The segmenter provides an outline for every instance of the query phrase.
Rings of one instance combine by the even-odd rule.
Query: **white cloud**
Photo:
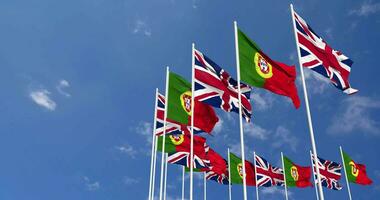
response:
[[[116,149],[121,153],[125,154],[132,158],[135,158],[135,156],[137,153],[137,152],[133,147],[133,146],[126,144],[125,144],[121,146],[116,146],[115,149]]]
[[[248,123],[244,122],[243,126],[244,130],[244,133],[248,136],[255,138],[255,139],[266,140],[270,134],[270,131],[267,130],[258,125],[252,123]]]
[[[57,104],[49,97],[50,93],[48,90],[44,89],[40,89],[32,91],[31,91],[29,95],[32,100],[38,105],[43,107],[51,111],[54,111],[56,108]]]
[[[68,93],[64,91],[64,89],[70,87],[70,85],[68,81],[63,79],[61,80],[60,80],[58,85],[56,87],[57,91],[62,95],[66,97],[70,97],[72,96]]]
[[[329,39],[333,39],[332,30],[332,28],[328,28],[324,30],[324,32]]]
[[[98,181],[92,182],[90,180],[87,176],[84,176],[83,179],[85,183],[86,189],[89,191],[95,191],[99,189],[100,187],[100,183]]]
[[[368,16],[372,14],[374,14],[380,11],[380,3],[374,3],[371,1],[365,1],[361,4],[360,8],[351,10],[351,11],[348,13],[352,15],[363,16]]]
[[[260,192],[264,195],[275,195],[279,194],[283,196],[285,196],[285,192],[284,188],[272,187],[262,187],[261,189],[260,187]],[[291,197],[292,195],[292,194],[288,189],[288,197]]]
[[[375,120],[371,116],[371,111],[380,109],[380,100],[374,100],[368,97],[358,96],[350,96],[342,102],[341,107],[333,118],[332,122],[328,128],[328,132],[332,134],[347,134],[352,132],[355,130],[363,132],[369,134],[378,135],[380,134],[380,130],[379,128],[380,122]]]
[[[139,134],[140,134],[146,138],[147,144],[148,145],[152,143],[152,136],[153,132],[152,127],[152,123],[148,122],[141,121],[135,129],[135,131]]]
[[[142,34],[148,37],[149,37],[153,34],[152,33],[149,27],[146,22],[140,19],[137,19],[135,22],[132,32],[134,34]]]
[[[264,111],[272,107],[274,102],[274,99],[273,94],[271,94],[267,92],[263,93],[256,90],[252,92],[250,98],[252,99],[253,105],[253,111],[257,111],[256,110],[260,111]]]
[[[273,148],[274,147],[277,148],[284,146],[288,146],[292,149],[291,150],[295,152],[296,151],[299,140],[294,135],[293,136],[289,130],[282,126],[279,126],[276,130],[273,141],[276,141],[272,143]]]
[[[133,185],[139,183],[140,181],[141,180],[130,177],[124,177],[123,179],[123,183],[126,185]]]

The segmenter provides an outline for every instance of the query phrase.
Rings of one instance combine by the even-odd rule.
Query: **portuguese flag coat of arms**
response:
[[[346,171],[348,181],[354,183],[364,185],[368,185],[372,184],[372,180],[367,176],[366,170],[366,166],[363,164],[359,164],[354,161],[348,154],[342,151],[345,168],[345,173]]]
[[[169,81],[167,111],[167,118],[173,120],[182,124],[191,125],[191,84],[186,80],[180,76],[174,73],[170,72],[169,75]],[[194,119],[194,127],[198,128],[208,133],[211,132],[218,121],[219,120],[213,108],[210,106],[196,100],[194,110],[195,114]]]
[[[311,174],[311,167],[303,167],[296,164],[288,158],[284,156],[283,157],[285,176],[286,183],[288,187],[305,187],[312,186],[312,183],[310,182]]]
[[[290,97],[295,107],[299,109],[300,103],[297,88],[295,84],[296,76],[296,71],[294,66],[290,66],[273,60],[264,53],[261,50],[258,45],[245,35],[242,31],[238,29],[238,45],[240,65],[240,71],[241,81],[242,81],[252,86],[266,89],[274,93],[285,96]]]
[[[243,172],[242,159],[232,153],[230,153],[230,169],[231,179],[231,183],[239,184],[243,184]],[[255,169],[253,164],[246,160],[245,159],[246,177],[246,184],[250,186],[254,186],[256,185],[255,176]]]

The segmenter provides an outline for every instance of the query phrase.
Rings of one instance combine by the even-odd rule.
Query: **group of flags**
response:
[[[197,172],[204,172],[207,179],[216,181],[221,184],[244,184],[244,170],[246,185],[260,187],[282,186],[303,188],[315,185],[320,178],[320,185],[330,189],[339,190],[343,187],[338,182],[341,177],[341,170],[344,165],[346,177],[349,182],[365,185],[373,183],[366,174],[366,165],[356,163],[346,153],[341,150],[343,165],[318,157],[314,159],[314,154],[310,153],[313,166],[300,166],[287,157],[282,155],[282,167],[275,167],[262,157],[254,153],[253,162],[240,158],[234,154],[229,152],[227,160],[206,144],[206,138],[197,134],[204,132],[211,134],[219,119],[214,108],[218,108],[228,112],[238,113],[248,122],[252,121],[252,107],[250,103],[250,94],[253,87],[265,89],[273,93],[290,98],[295,108],[300,108],[300,100],[295,82],[297,77],[295,66],[290,66],[272,59],[262,51],[260,47],[241,30],[236,27],[237,55],[239,62],[238,72],[241,78],[236,80],[225,70],[200,51],[193,47],[193,73],[191,82],[177,74],[172,72],[167,73],[166,97],[158,92],[157,95],[154,137],[155,148],[163,153],[167,153],[167,163],[182,165],[188,169],[192,167]],[[293,11],[294,28],[300,63],[304,68],[308,68],[330,79],[333,85],[347,94],[352,94],[358,91],[352,88],[348,80],[351,66],[353,62],[339,51],[334,50],[319,36],[312,29],[298,14]]]

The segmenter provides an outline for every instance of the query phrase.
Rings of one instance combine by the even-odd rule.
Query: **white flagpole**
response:
[[[254,161],[253,165],[254,163],[255,176],[256,190],[256,200],[259,200],[259,192],[258,194],[259,187],[257,181],[257,175],[256,171],[257,173],[256,164],[256,154],[254,151]]]
[[[240,132],[241,152],[242,160],[243,180],[243,190],[244,200],[247,200],[247,195],[246,176],[245,158],[244,143],[243,124],[242,113],[241,98],[241,94],[240,75],[240,62],[239,55],[238,36],[237,23],[238,22],[234,21],[235,44],[236,61],[237,75],[238,92],[239,108],[239,118]]]
[[[164,186],[164,200],[166,200],[166,195],[167,181],[167,168],[168,164],[167,160],[168,156],[168,153],[165,153],[165,171]]]
[[[284,182],[285,192],[285,196],[286,200],[288,200],[288,194],[287,190],[286,175],[285,171],[284,160],[283,153],[281,152],[282,165],[283,169]]]
[[[162,200],[163,190],[164,173],[165,157],[165,149],[166,131],[166,127],[167,109],[167,102],[169,82],[169,67],[167,67],[166,72],[166,84],[165,99],[166,97],[165,108],[164,118],[163,133],[162,149],[161,156],[161,168],[160,185],[160,189],[159,200]]]
[[[194,98],[194,92],[195,86],[194,82],[195,74],[194,68],[195,62],[194,53],[195,49],[195,45],[196,44],[192,43],[192,79],[191,88],[192,92],[191,99],[191,142],[190,149],[191,147],[190,154],[190,196],[190,200],[193,200],[193,181],[194,155],[193,149],[194,131],[194,110],[195,105]]]
[[[344,159],[343,154],[342,148],[340,145],[339,149],[340,147],[340,152],[342,160],[344,170],[345,176],[347,187],[348,192],[349,196],[349,200],[352,200],[352,198],[349,184],[347,176],[347,172]]]
[[[318,190],[317,186],[318,188],[317,184],[319,183],[316,182],[314,169],[313,164],[312,156],[312,152],[310,151],[311,169],[312,167],[313,177],[314,187],[315,189],[317,200],[319,200]]]
[[[155,176],[154,172],[153,171],[153,166],[156,164],[154,159],[155,155],[155,143],[156,135],[155,137],[156,124],[157,108],[157,104],[158,88],[156,88],[155,93],[155,103],[154,110],[155,108],[154,115],[153,126],[152,137],[152,141],[151,158],[150,175],[149,193],[149,195],[148,199],[152,199],[152,194],[154,189],[153,188],[153,176]]]
[[[153,169],[152,185],[152,187],[151,200],[155,199],[154,198],[155,188],[155,182],[156,172],[156,168],[157,162],[156,164],[157,156],[157,146],[158,142],[157,144],[158,140],[157,142],[157,136],[155,136],[155,144],[154,159],[153,164],[154,162]]]
[[[314,136],[312,121],[309,105],[308,95],[304,75],[303,68],[301,64],[300,57],[301,59],[298,43],[298,39],[296,31],[296,25],[295,23],[293,6],[294,5],[290,4],[291,12],[292,17],[294,34],[296,42],[296,48],[298,56],[300,72],[301,72],[301,76],[304,94],[305,103],[307,115],[311,141],[312,145],[312,150],[315,157],[314,156],[315,163],[318,163],[317,160],[318,155],[317,152]],[[321,184],[320,185],[321,180],[319,168],[317,167],[316,166],[317,179],[319,184],[318,185],[319,192],[320,198],[322,200],[324,200],[323,190]]]
[[[228,147],[228,168],[229,184],[229,200],[232,200],[232,192],[231,183],[232,185],[231,180],[231,175],[230,160],[230,151]]]
[[[185,166],[183,166],[182,173],[182,200],[184,200],[184,194],[185,186],[184,188],[185,180]]]
[[[206,172],[204,172],[204,200],[207,200],[207,187],[206,176]]]

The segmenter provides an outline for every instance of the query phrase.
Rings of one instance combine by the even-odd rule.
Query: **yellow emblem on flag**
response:
[[[192,96],[191,91],[187,91],[180,95],[180,97],[181,105],[188,115],[191,115],[191,98]]]
[[[243,167],[242,163],[239,163],[237,166],[237,170],[240,177],[243,179]]]
[[[180,134],[178,135],[169,135],[169,137],[172,143],[177,146],[178,145],[182,144],[184,141],[184,135]]]
[[[296,181],[298,181],[299,175],[297,167],[293,166],[292,166],[290,170],[292,178]]]
[[[350,161],[349,164],[351,168],[351,172],[354,177],[357,177],[359,175],[359,171],[357,167],[356,168],[356,164],[352,161]]]
[[[262,77],[266,79],[271,78],[273,75],[272,69],[272,65],[268,62],[267,61],[259,52],[256,52],[254,56],[255,69],[258,74]]]

